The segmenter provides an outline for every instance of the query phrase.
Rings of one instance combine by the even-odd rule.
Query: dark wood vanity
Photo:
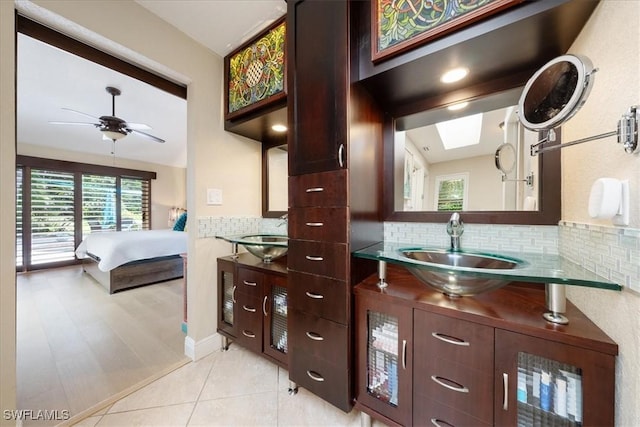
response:
[[[282,258],[266,264],[260,259],[248,253],[244,253],[237,256],[222,257],[217,259],[218,311],[217,330],[225,339],[224,347],[228,348],[230,340],[284,367],[288,366],[287,289],[287,279],[286,258]]]
[[[382,290],[377,287],[378,277],[373,275],[355,287],[356,375],[356,408],[390,425],[582,425],[614,425],[615,367],[618,346],[572,304],[568,302],[567,313],[572,321],[567,325],[553,325],[543,320],[539,313],[545,308],[544,288],[529,284],[512,284],[500,289],[473,297],[450,298],[422,284],[403,267],[389,266],[387,272],[388,287]],[[539,381],[540,373],[549,375],[550,394],[547,401],[541,395]],[[577,384],[579,390],[566,388],[569,382]]]

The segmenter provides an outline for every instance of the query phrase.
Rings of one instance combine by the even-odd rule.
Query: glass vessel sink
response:
[[[250,234],[234,236],[215,236],[234,244],[233,252],[235,256],[237,253],[237,244],[241,245],[249,252],[255,256],[263,260],[263,262],[268,263],[284,256],[288,250],[288,237],[284,235],[266,234]]]
[[[505,286],[513,280],[509,277],[482,277],[475,273],[479,270],[485,272],[495,270],[510,270],[524,266],[526,262],[520,259],[497,255],[463,251],[451,251],[436,249],[399,249],[400,256],[407,259],[406,268],[424,283],[452,297],[467,296],[475,295]]]

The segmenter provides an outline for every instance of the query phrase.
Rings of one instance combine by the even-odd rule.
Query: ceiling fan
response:
[[[120,118],[115,115],[115,97],[121,95],[121,90],[107,85],[106,90],[112,97],[112,115],[105,115],[98,118],[82,112],[67,108],[62,109],[86,116],[99,122],[97,123],[75,122],[70,122],[50,121],[51,124],[94,126],[100,130],[103,135],[103,139],[108,140],[116,141],[123,138],[129,134],[134,133],[153,140],[160,143],[164,143],[164,140],[148,133],[142,131],[142,129],[146,130],[151,129],[148,125],[128,122]]]

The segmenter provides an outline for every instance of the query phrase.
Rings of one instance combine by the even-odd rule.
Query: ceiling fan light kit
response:
[[[148,126],[143,124],[130,123],[116,116],[115,111],[115,97],[121,95],[121,90],[107,85],[106,90],[112,97],[112,114],[102,116],[97,118],[85,113],[70,109],[64,108],[65,110],[86,116],[99,121],[99,123],[57,122],[59,121],[52,121],[51,124],[82,125],[87,125],[94,126],[100,130],[103,135],[103,139],[115,142],[123,138],[131,133],[137,134],[160,143],[164,143],[164,140],[148,133],[142,131],[139,129],[152,129]]]

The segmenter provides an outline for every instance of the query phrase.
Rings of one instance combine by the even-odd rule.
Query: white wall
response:
[[[0,184],[3,188],[0,192],[0,259],[0,410],[16,408],[16,364],[15,360],[16,344],[15,339],[16,335],[15,276],[15,129],[15,63],[13,54],[15,43],[13,2],[0,1],[0,49],[2,56],[0,63]],[[15,421],[5,420],[5,416],[0,416],[0,425],[15,425]]]
[[[640,1],[608,0],[600,2],[587,24],[571,48],[570,53],[583,54],[589,57],[599,70],[595,77],[595,84],[589,98],[581,111],[563,127],[563,141],[569,141],[614,130],[619,117],[629,106],[640,104]],[[616,426],[640,426],[640,356],[640,295],[626,290],[622,292],[601,291],[578,287],[568,287],[568,297],[574,303],[618,344],[620,353],[617,360]],[[562,149],[562,218],[566,221],[591,224],[612,225],[606,221],[594,220],[588,216],[587,205],[591,186],[595,179],[605,176],[630,180],[632,213],[630,228],[636,228],[635,246],[640,237],[640,156],[626,154],[613,137]],[[640,255],[632,250],[631,259],[617,259],[622,269],[637,267],[640,262]],[[617,256],[614,254],[598,254],[602,256]],[[628,236],[632,243],[633,233]]]
[[[186,169],[138,161],[93,154],[64,150],[60,150],[45,146],[20,143],[17,146],[17,154],[36,157],[85,163],[90,164],[101,165],[156,172],[156,179],[151,181],[151,229],[164,229],[169,228],[168,220],[169,210],[172,206],[181,207],[186,207]]]
[[[435,186],[435,181],[438,176],[461,173],[469,173],[467,210],[473,211],[502,210],[502,204],[503,184],[501,180],[501,173],[496,169],[493,155],[488,155],[430,164],[429,169],[428,200],[426,205],[429,210],[435,210],[435,203],[434,199],[437,193]],[[514,183],[508,183],[507,185],[514,185]]]
[[[98,36],[110,41],[102,47],[144,60],[160,69],[165,68],[185,77],[183,82],[188,84],[187,115],[187,207],[190,213],[188,289],[189,319],[187,343],[193,357],[198,358],[219,346],[216,332],[216,257],[228,254],[229,245],[214,239],[197,239],[196,220],[198,216],[243,215],[260,216],[261,197],[260,186],[261,157],[260,144],[223,131],[223,60],[173,27],[130,0],[117,1],[99,0],[89,2],[75,1],[39,0],[33,3],[26,3],[29,15],[39,14],[46,23],[56,29],[79,34],[81,38]],[[2,16],[0,35],[2,42],[2,68],[0,100],[1,115],[2,185],[10,188],[0,194],[0,207],[3,219],[0,229],[2,255],[0,260],[1,320],[0,339],[2,408],[15,406],[15,320],[14,211],[15,207],[14,184],[15,139],[14,132],[14,55],[13,2],[0,1]],[[207,206],[206,201],[206,188],[223,189],[223,206]]]

